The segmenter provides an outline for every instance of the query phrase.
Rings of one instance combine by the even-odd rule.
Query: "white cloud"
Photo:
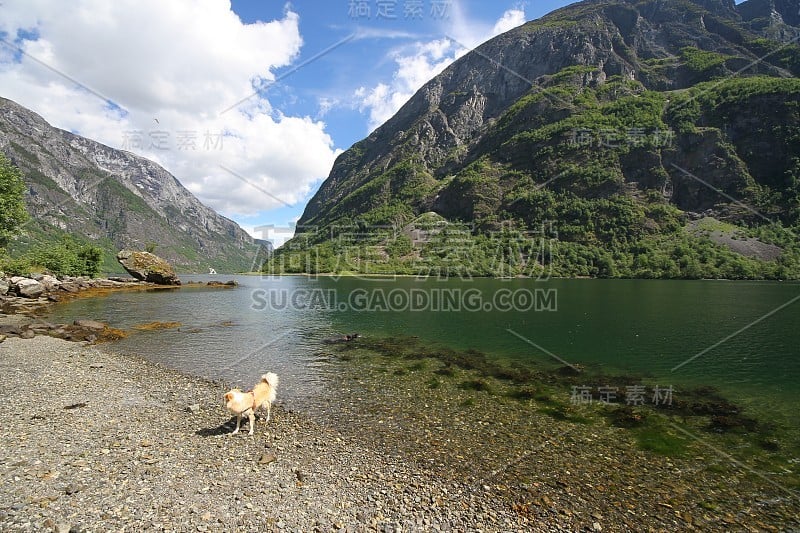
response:
[[[445,38],[424,42],[417,42],[408,47],[397,49],[391,52],[391,59],[397,66],[390,82],[379,83],[371,87],[360,86],[353,95],[360,111],[369,114],[369,130],[372,131],[394,115],[425,83],[440,73],[454,61],[482,42],[522,24],[526,21],[523,8],[508,9],[491,27],[470,20],[464,14],[459,3],[455,1],[452,5],[451,25],[446,32],[453,38]]]
[[[495,24],[492,30],[492,35],[498,35],[506,32],[525,23],[526,22],[524,9],[512,9],[506,11],[502,16]]]
[[[225,113],[220,112],[253,93],[253,87],[274,79],[274,69],[292,64],[302,47],[298,15],[288,6],[280,19],[245,25],[231,9],[229,0],[82,0],[75,2],[36,0],[4,0],[0,31],[10,36],[35,35],[17,42],[24,52],[18,61],[9,62],[7,53],[0,57],[0,83],[3,95],[37,112],[52,124],[118,148],[125,148],[160,162],[207,205],[230,215],[251,214],[286,203],[293,204],[303,200],[315,183],[326,176],[337,153],[323,123],[308,117],[290,117],[275,111],[266,99],[258,96]],[[109,106],[98,94],[115,102],[122,110]],[[252,185],[221,169],[230,168]]]

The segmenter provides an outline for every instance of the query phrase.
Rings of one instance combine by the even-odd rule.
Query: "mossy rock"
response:
[[[128,273],[137,279],[162,285],[180,285],[181,283],[176,274],[172,266],[165,260],[151,253],[140,251],[122,250],[116,255],[119,262]]]

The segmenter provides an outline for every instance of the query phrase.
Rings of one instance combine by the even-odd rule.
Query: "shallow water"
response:
[[[411,335],[430,343],[485,352],[492,358],[538,366],[584,365],[590,371],[586,386],[603,386],[601,374],[646,375],[650,383],[674,387],[676,397],[688,385],[714,385],[731,397],[760,412],[768,412],[792,422],[800,422],[794,406],[800,389],[800,300],[800,284],[761,282],[606,280],[419,280],[411,278],[384,279],[229,276],[216,276],[222,281],[234,278],[241,284],[233,290],[191,286],[172,291],[115,293],[103,298],[78,300],[55,308],[49,318],[54,322],[93,317],[123,329],[154,321],[181,321],[180,329],[138,332],[113,345],[114,350],[139,355],[185,372],[248,387],[265,370],[277,371],[283,377],[282,400],[290,407],[313,409],[315,393],[336,376],[324,356],[326,338],[354,332],[372,336]],[[184,281],[213,279],[207,276],[183,276]]]

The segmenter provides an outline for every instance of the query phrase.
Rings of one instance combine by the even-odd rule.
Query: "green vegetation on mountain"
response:
[[[610,0],[575,4],[495,38],[459,60],[421,89],[391,120],[342,155],[299,222],[301,231],[264,268],[272,272],[433,274],[451,276],[517,276],[772,279],[800,279],[800,82],[793,45],[774,36],[800,32],[793,17],[800,4],[769,20],[760,17],[766,0],[750,0],[738,6],[726,0],[684,0],[677,2]]]

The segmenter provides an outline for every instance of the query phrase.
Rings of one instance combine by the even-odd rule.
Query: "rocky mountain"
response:
[[[304,264],[320,270],[410,270],[465,265],[474,273],[511,275],[547,272],[565,276],[705,277],[797,277],[800,271],[796,233],[800,204],[800,0],[749,0],[737,6],[733,0],[587,0],[564,8],[498,36],[468,53],[419,90],[390,120],[341,155],[298,223],[299,234],[270,267],[288,271]],[[355,262],[336,266],[342,246],[363,246]],[[455,258],[444,227],[457,232],[462,245]],[[553,251],[545,256],[535,250],[546,232]]]
[[[120,268],[114,257],[117,250],[124,248],[143,249],[149,244],[155,245],[158,254],[171,262],[179,269],[206,272],[210,265],[220,272],[247,270],[260,247],[234,222],[218,214],[198,201],[174,176],[153,162],[129,152],[114,149],[89,139],[53,127],[37,114],[9,100],[0,98],[0,150],[21,170],[27,186],[26,205],[33,220],[25,226],[22,237],[13,245],[24,248],[40,241],[57,239],[66,234],[101,245],[106,252],[105,268]]]

